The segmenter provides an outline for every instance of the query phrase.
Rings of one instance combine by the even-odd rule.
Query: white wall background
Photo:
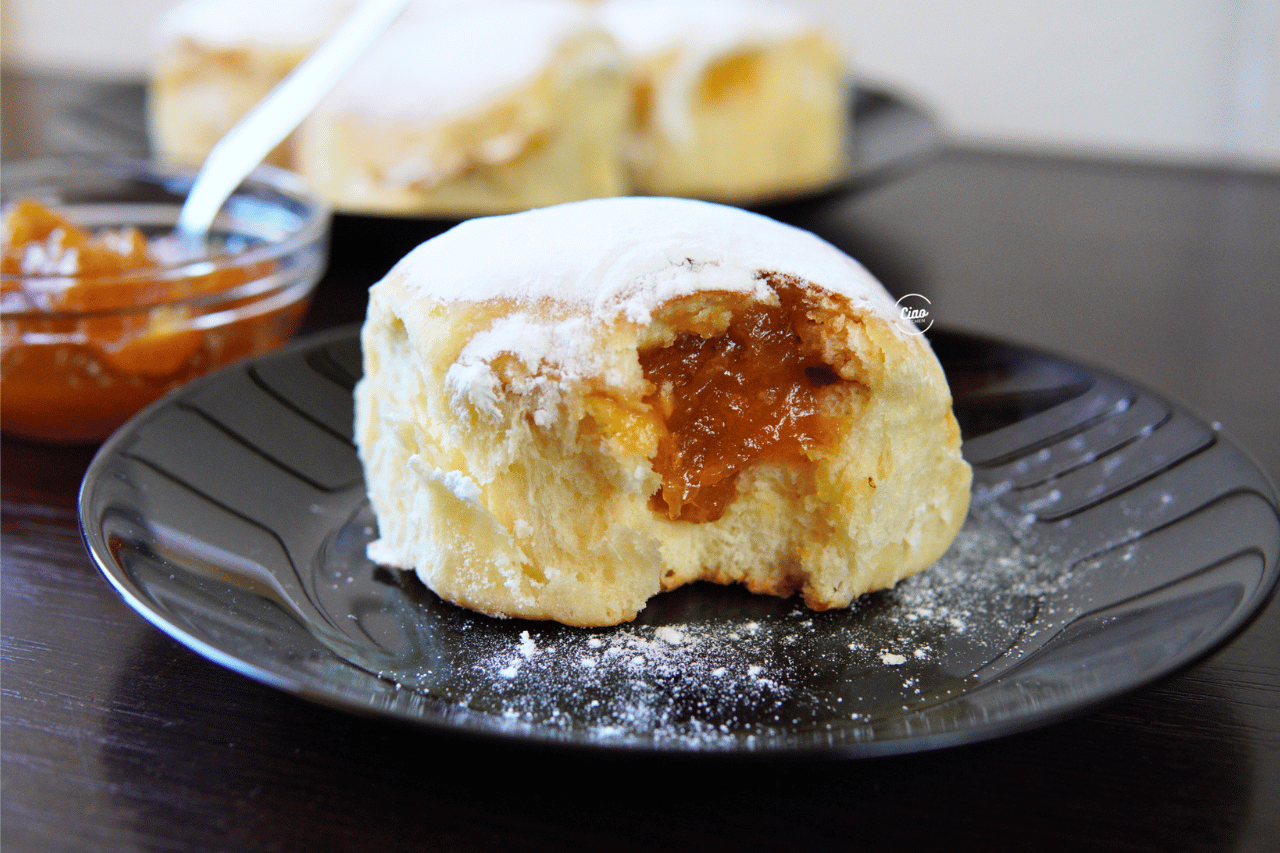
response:
[[[1280,169],[1280,0],[825,0],[809,0],[830,22],[850,50],[857,75],[898,90],[933,109],[952,136],[971,143],[1028,149],[1142,157],[1180,162],[1237,163]],[[172,0],[0,0],[5,62],[22,67],[122,77],[139,76],[145,69],[149,25]]]
[[[956,136],[998,144],[1092,151],[1196,161],[1240,161],[1280,167],[1280,0],[899,0],[813,0],[827,14],[852,52],[856,68],[864,77],[888,82],[931,103]]]

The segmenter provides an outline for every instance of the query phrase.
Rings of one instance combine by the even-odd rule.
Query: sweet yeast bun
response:
[[[147,122],[151,145],[161,159],[193,165],[202,163],[215,143],[327,36],[353,4],[354,0],[187,0],[172,7],[161,19],[154,37],[155,45],[147,95]],[[268,162],[287,167],[291,164],[290,140],[284,141],[268,158]]]
[[[755,214],[702,201],[619,197],[466,222],[415,249],[373,287],[362,335],[365,375],[356,388],[356,440],[381,535],[368,552],[379,563],[413,571],[441,597],[484,613],[594,626],[630,621],[653,595],[691,581],[741,582],[756,592],[800,596],[815,610],[837,607],[925,568],[947,549],[967,513],[970,479],[944,373],[925,340],[898,325],[893,300],[862,267],[820,238]]]
[[[628,89],[621,56],[588,7],[573,0],[474,0],[410,7],[311,114],[298,131],[296,169],[341,211],[454,216],[508,212],[583,198],[615,196],[626,192],[624,154]]]
[[[848,167],[846,145],[848,126],[846,57],[822,24],[794,3],[783,0],[603,0],[600,17],[631,63],[633,80],[632,140],[629,155],[633,188],[639,193],[686,196],[725,201],[752,201],[813,189],[838,178]]]

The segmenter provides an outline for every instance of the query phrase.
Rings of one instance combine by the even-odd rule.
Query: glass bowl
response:
[[[137,228],[158,260],[154,264],[110,272],[89,272],[89,253],[82,249],[80,267],[60,265],[45,243],[6,232],[5,243],[18,242],[20,260],[1,273],[0,310],[0,427],[6,433],[51,442],[96,442],[105,438],[137,411],[174,389],[226,364],[278,348],[297,331],[326,264],[331,217],[329,208],[294,174],[265,166],[255,171],[226,203],[214,225],[206,251],[182,255],[168,239],[195,174],[187,169],[90,155],[5,164],[0,199],[7,210],[21,199],[30,198],[92,232]]]

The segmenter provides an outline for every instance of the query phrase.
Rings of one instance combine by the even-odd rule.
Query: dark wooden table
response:
[[[1195,666],[1072,720],[998,741],[909,757],[805,764],[602,757],[447,738],[306,703],[210,663],[155,630],[127,608],[93,569],[78,535],[74,495],[93,448],[52,449],[5,439],[3,449],[3,847],[6,852],[104,851],[880,849],[1017,850],[1280,850],[1280,606],[1273,603],[1231,643]],[[1280,471],[1277,323],[1280,319],[1280,175],[951,151],[918,171],[856,195],[780,212],[858,255],[894,292],[927,294],[938,323],[1052,349],[1144,382],[1217,422],[1274,476]],[[355,262],[340,227],[337,264],[319,289],[309,329],[357,320],[382,262]]]

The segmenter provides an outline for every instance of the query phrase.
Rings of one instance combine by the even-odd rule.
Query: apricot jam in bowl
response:
[[[223,207],[205,245],[194,249],[171,232],[194,175],[186,171],[145,162],[93,157],[78,157],[7,164],[3,168],[3,265],[0,271],[0,427],[7,434],[51,442],[97,442],[106,437],[136,412],[172,390],[224,365],[278,348],[296,332],[327,262],[330,209],[292,173],[266,167],[255,170]]]

